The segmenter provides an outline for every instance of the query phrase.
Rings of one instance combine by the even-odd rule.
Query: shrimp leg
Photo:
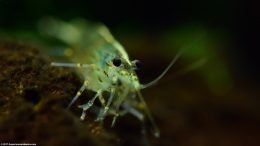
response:
[[[69,105],[68,104],[67,108],[70,108],[75,101],[76,101],[86,88],[87,84],[87,81],[84,81],[83,85],[81,87],[77,92],[75,96],[73,98]]]
[[[83,109],[82,114],[80,118],[82,120],[84,120],[86,115],[86,111],[92,106],[95,100],[98,96],[101,96],[99,95],[103,93],[102,92],[100,89],[93,98],[92,96],[92,99],[88,101],[88,103],[78,106],[78,107]]]
[[[115,90],[113,89],[112,88],[110,96],[107,103],[104,108],[103,110],[102,108],[96,120],[97,121],[102,121],[105,117],[113,100],[114,96],[114,94]]]
[[[66,63],[52,62],[51,65],[52,66],[66,67],[81,68],[86,68],[92,66],[90,64],[86,64],[74,63]]]
[[[125,102],[122,106],[123,106],[125,111],[131,114],[141,121],[142,125],[142,129],[141,131],[142,137],[142,141],[145,146],[150,146],[150,145],[147,135],[147,131],[145,125],[145,117],[143,113],[137,110],[131,105],[129,103]]]

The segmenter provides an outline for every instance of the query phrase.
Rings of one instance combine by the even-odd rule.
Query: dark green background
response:
[[[192,23],[199,24],[205,28],[218,31],[219,30],[228,34],[229,34],[228,39],[231,43],[230,47],[224,51],[229,59],[234,71],[239,78],[248,80],[253,83],[257,83],[259,80],[259,68],[258,70],[259,54],[258,35],[257,30],[260,28],[256,25],[260,14],[257,4],[249,1],[223,0],[214,1],[200,0],[183,0],[167,1],[163,0],[159,1],[135,1],[129,0],[116,2],[114,1],[104,1],[98,0],[88,1],[72,0],[74,1],[62,0],[0,0],[0,27],[3,29],[34,29],[36,21],[45,16],[55,16],[59,18],[68,19],[76,17],[81,17],[96,21],[100,21],[106,24],[112,31],[116,35],[119,27],[120,29],[121,27],[132,30],[133,27],[135,31],[147,32],[155,36],[169,29]]]
[[[250,145],[258,146],[259,140],[259,84],[260,80],[259,61],[259,31],[260,11],[259,6],[256,2],[244,0],[202,0],[142,1],[124,0],[117,2],[95,0],[91,1],[67,0],[0,0],[0,33],[5,32],[1,37],[9,37],[11,31],[17,33],[26,35],[27,32],[37,32],[37,23],[42,17],[50,16],[65,20],[76,18],[83,18],[94,21],[103,22],[111,31],[115,37],[126,49],[132,59],[140,59],[144,66],[137,72],[142,83],[147,83],[160,74],[174,56],[178,48],[192,46],[181,57],[175,65],[158,84],[158,85],[142,91],[149,106],[162,133],[162,138],[154,140],[156,144],[168,145],[193,145],[198,146],[215,145],[228,146],[235,145],[239,146]],[[123,141],[129,139],[129,145],[136,142],[127,136],[137,136],[131,133],[132,128],[124,129],[128,126],[121,126],[120,130],[124,133],[126,138],[119,137]],[[206,63],[188,72],[178,71],[201,59],[205,59]],[[126,122],[117,122],[123,124],[133,123],[126,120]],[[66,76],[64,82],[69,83]],[[76,92],[79,87],[74,87]],[[65,125],[66,129],[72,128]],[[71,97],[73,93],[66,96]]]

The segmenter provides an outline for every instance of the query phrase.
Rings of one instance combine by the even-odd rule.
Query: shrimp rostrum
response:
[[[95,24],[82,20],[74,20],[70,22],[65,22],[54,19],[50,19],[43,21],[45,27],[45,33],[61,41],[68,46],[68,47],[61,52],[70,60],[67,62],[52,62],[51,66],[68,67],[76,68],[75,69],[79,77],[82,79],[83,83],[79,90],[73,98],[68,106],[68,108],[72,106],[75,101],[80,97],[83,91],[87,90],[91,90],[95,92],[95,94],[87,103],[77,106],[82,109],[81,119],[84,120],[86,116],[86,112],[93,104],[96,99],[100,100],[101,106],[97,116],[96,121],[103,121],[107,115],[113,115],[112,127],[118,117],[130,113],[142,122],[148,120],[152,126],[152,132],[154,136],[159,137],[160,133],[149,111],[140,91],[140,90],[155,84],[169,69],[180,55],[176,55],[175,57],[161,75],[151,82],[147,84],[140,84],[138,77],[135,71],[138,66],[138,60],[130,61],[127,53],[121,44],[117,41],[116,41],[107,28],[101,24]],[[104,92],[108,92],[108,97],[104,97]]]

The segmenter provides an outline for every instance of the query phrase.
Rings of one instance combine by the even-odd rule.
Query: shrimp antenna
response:
[[[151,86],[157,83],[168,71],[174,64],[179,58],[182,55],[183,51],[188,49],[189,48],[190,48],[197,42],[204,38],[205,34],[204,32],[202,35],[198,36],[196,40],[195,40],[188,46],[184,48],[180,49],[180,50],[177,54],[172,60],[165,70],[156,78],[152,81],[146,84],[142,85],[141,84],[141,89],[143,89]]]
[[[150,82],[146,84],[141,86],[141,89],[143,89],[151,86],[157,83],[169,70],[175,63],[179,58],[181,55],[183,51],[182,50],[178,52],[176,56],[175,56],[167,67],[157,78]]]
[[[140,100],[143,105],[144,112],[145,112],[152,126],[152,132],[154,136],[158,138],[159,136],[160,138],[160,131],[156,124],[155,123],[155,122],[151,114],[151,113],[148,108],[146,102],[145,102],[143,97],[140,91],[141,90],[137,90],[137,93]]]

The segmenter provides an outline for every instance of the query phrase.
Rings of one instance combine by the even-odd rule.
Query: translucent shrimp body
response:
[[[65,22],[53,19],[46,19],[42,24],[44,33],[56,38],[66,44],[68,47],[61,52],[69,59],[69,62],[52,62],[50,65],[64,67],[72,67],[76,69],[77,73],[82,80],[83,84],[74,97],[68,106],[68,109],[77,100],[85,89],[93,91],[97,93],[85,104],[78,106],[82,111],[81,119],[83,120],[86,116],[86,112],[93,104],[96,99],[100,101],[102,106],[96,120],[102,122],[108,113],[114,116],[112,123],[113,126],[118,116],[121,116],[127,113],[129,113],[136,117],[142,122],[147,118],[151,123],[154,136],[159,137],[160,133],[155,123],[140,92],[140,90],[149,86],[161,78],[178,58],[177,56],[162,74],[162,75],[149,84],[145,85],[140,84],[139,80],[135,72],[136,66],[136,61],[130,61],[127,53],[120,43],[115,40],[107,28],[101,24],[93,24],[84,20],[74,20],[70,22]],[[109,97],[103,97],[104,92],[109,92]]]

